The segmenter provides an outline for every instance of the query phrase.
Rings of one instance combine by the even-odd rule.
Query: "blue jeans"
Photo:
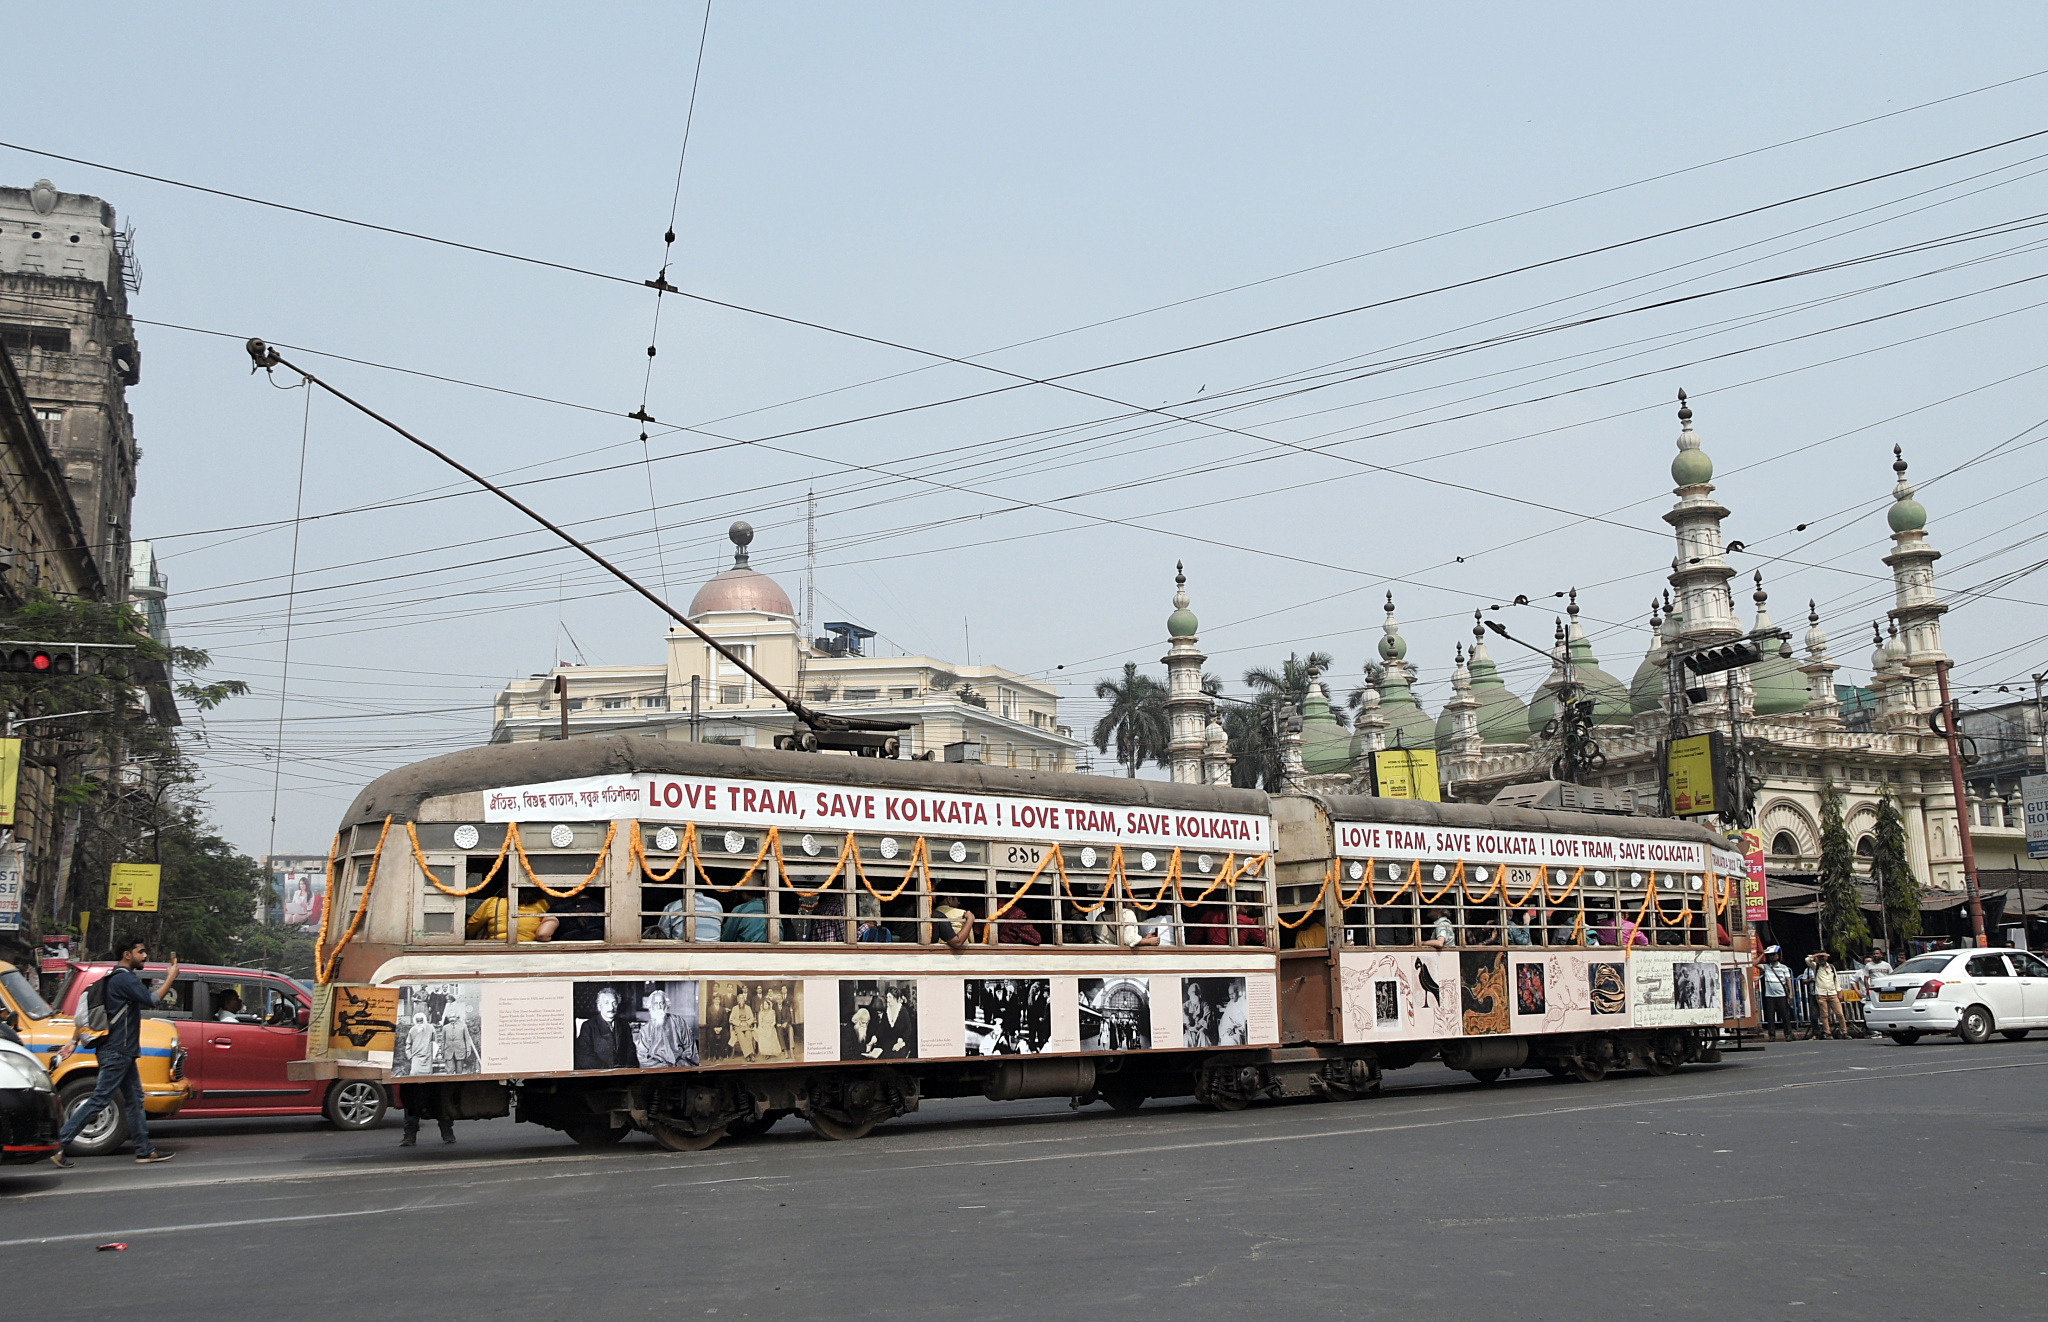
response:
[[[59,1132],[60,1148],[66,1145],[107,1106],[113,1103],[118,1095],[137,1157],[148,1155],[152,1150],[147,1130],[144,1096],[136,1058],[101,1049],[98,1053],[99,1067],[95,1089],[86,1102],[66,1120]]]

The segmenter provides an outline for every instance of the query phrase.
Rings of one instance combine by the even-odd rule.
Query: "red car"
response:
[[[172,1023],[187,1054],[183,1075],[193,1091],[178,1113],[180,1119],[323,1115],[340,1129],[370,1129],[381,1121],[392,1097],[381,1084],[362,1080],[293,1081],[287,1077],[286,1062],[305,1059],[311,996],[304,986],[283,975],[256,969],[181,964],[169,997],[152,1016]],[[57,1013],[69,1016],[81,1005],[85,990],[116,967],[112,963],[73,964],[56,998]],[[141,976],[154,985],[167,966],[151,963]]]

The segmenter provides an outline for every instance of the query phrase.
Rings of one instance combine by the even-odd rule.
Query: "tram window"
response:
[[[1061,904],[1061,920],[1058,926],[1058,941],[1064,945],[1108,945],[1112,943],[1110,904],[1105,902],[1108,885],[1107,872],[1110,855],[1108,849],[1068,847],[1064,851],[1063,860],[1067,877]]]
[[[995,905],[1000,910],[1005,905],[1011,906],[995,920],[995,943],[1009,945],[1039,946],[1048,943],[1054,904],[1043,879],[1016,904],[1009,904],[1012,898],[1028,879],[1028,874],[997,873],[995,885]]]
[[[542,905],[542,911],[556,919],[556,929],[548,939],[556,942],[605,940],[606,889],[602,873],[590,878],[599,863],[599,855],[578,853],[528,853],[534,877],[522,877],[516,891],[521,914]],[[522,929],[518,939],[534,940]],[[567,895],[552,894],[548,891],[575,891]]]
[[[843,868],[835,879],[832,874],[840,843],[812,839],[817,855],[800,854],[792,850],[785,860],[787,871],[781,879],[782,890],[777,908],[784,916],[782,935],[786,941],[845,943],[855,941],[858,935],[858,879],[852,868]]]
[[[959,937],[964,923],[968,942],[981,940],[980,922],[992,911],[988,904],[989,883],[986,871],[957,868],[933,868],[931,876],[932,889],[931,906],[932,917],[927,939],[933,942],[946,942]]]

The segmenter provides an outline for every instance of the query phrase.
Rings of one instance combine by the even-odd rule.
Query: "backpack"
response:
[[[99,1039],[109,1034],[113,1026],[106,1003],[107,990],[113,975],[111,974],[94,982],[86,991],[82,1010],[78,1018],[78,1023],[90,1038]],[[123,1018],[128,1012],[128,1006],[122,1006],[119,1013]]]

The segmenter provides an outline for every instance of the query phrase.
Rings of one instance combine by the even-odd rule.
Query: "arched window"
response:
[[[1796,839],[1790,831],[1780,831],[1773,837],[1770,852],[1778,856],[1797,856],[1800,851]]]
[[[1870,835],[1865,835],[1858,840],[1855,849],[1857,856],[1865,858],[1870,858],[1874,856],[1874,837]]]

